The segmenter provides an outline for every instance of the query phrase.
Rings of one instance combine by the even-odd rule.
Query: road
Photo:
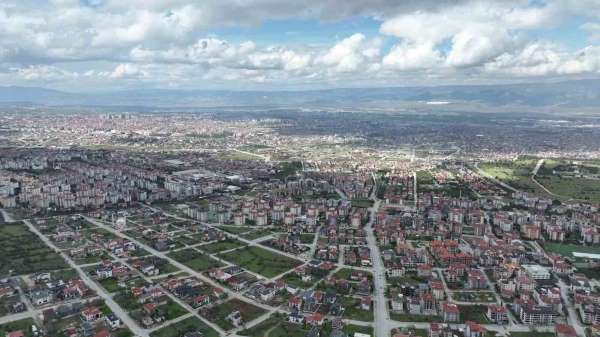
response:
[[[543,164],[545,160],[546,159],[540,159],[536,164],[532,172],[532,176],[538,175],[537,174],[537,173]]]
[[[374,186],[370,197],[374,202],[373,206],[369,209],[370,215],[369,220],[365,228],[367,233],[367,243],[370,250],[371,257],[373,264],[374,288],[374,332],[375,336],[389,336],[391,328],[389,324],[390,320],[389,313],[387,309],[387,301],[385,296],[386,280],[386,270],[383,264],[380,251],[378,246],[373,227],[380,204],[380,200],[376,196],[376,180],[373,175],[374,182]]]

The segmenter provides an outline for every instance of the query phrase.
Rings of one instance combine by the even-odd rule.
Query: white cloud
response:
[[[79,76],[77,72],[70,72],[53,66],[43,65],[33,65],[23,68],[11,68],[12,72],[19,78],[26,81],[47,82],[59,81],[75,79]]]
[[[486,64],[485,68],[488,72],[495,73],[503,73],[518,76],[536,76],[559,75],[570,75],[588,73],[596,73],[600,72],[600,47],[587,47],[575,53],[569,53],[559,50],[556,46],[549,44],[532,43],[527,46],[515,54],[507,53],[498,57],[496,61]]]
[[[489,26],[473,26],[462,30],[452,37],[452,48],[447,57],[446,64],[452,67],[463,67],[480,65],[487,61],[492,60],[507,50],[514,48],[515,43],[508,33],[505,29],[488,27]]]
[[[440,52],[435,49],[433,44],[429,42],[422,42],[416,43],[404,42],[394,46],[388,54],[383,59],[383,65],[389,68],[399,70],[409,70],[422,69],[436,67],[441,63],[443,59]]]
[[[518,76],[573,75],[598,72],[598,42],[600,38],[600,2],[596,0],[557,0],[542,2],[523,0],[488,1],[480,0],[401,1],[393,0],[317,0],[295,1],[251,0],[244,1],[136,0],[53,0],[49,2],[34,0],[6,0],[0,2],[0,60],[2,68],[24,81],[37,81],[67,79],[103,83],[135,83],[199,85],[212,81],[271,83],[276,88],[293,83],[330,85],[378,81],[382,84],[398,85],[398,79],[412,77],[416,81],[441,80],[460,80],[473,75],[502,74]],[[222,27],[251,27],[268,20],[304,19],[322,21],[355,18],[368,16],[381,22],[379,33],[384,36],[365,37],[360,27],[333,43],[326,43],[330,31],[313,40],[295,36],[293,41],[282,39],[267,46],[250,34],[247,41],[228,40],[211,33]],[[558,27],[576,16],[587,22],[579,28],[588,34],[590,46],[576,52],[566,49],[560,41],[531,40],[527,31]],[[8,77],[2,77],[3,82],[12,83]]]
[[[319,64],[324,65],[337,72],[354,72],[362,68],[380,55],[381,39],[367,39],[364,34],[357,33],[337,43],[324,54],[319,56],[316,61]]]
[[[138,65],[127,63],[123,64],[123,63],[118,65],[118,66],[107,76],[114,79],[129,78],[148,77],[148,72],[143,69]]]

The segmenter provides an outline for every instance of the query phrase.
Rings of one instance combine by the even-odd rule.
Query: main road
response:
[[[375,221],[380,204],[380,200],[376,197],[376,189],[377,181],[373,174],[374,186],[370,197],[374,204],[369,210],[370,215],[369,220],[365,228],[367,233],[367,243],[369,247],[373,264],[374,288],[374,335],[380,337],[389,336],[391,331],[389,313],[387,309],[387,301],[385,296],[386,278],[385,268],[382,261],[380,252],[375,235],[373,226]]]

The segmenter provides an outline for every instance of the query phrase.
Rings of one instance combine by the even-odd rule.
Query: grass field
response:
[[[237,161],[252,160],[262,160],[264,159],[260,156],[251,154],[252,153],[244,152],[233,151],[229,151],[220,154],[219,157],[224,160],[233,160]]]
[[[565,244],[557,243],[545,242],[543,247],[546,252],[550,252],[557,253],[566,257],[574,258],[572,253],[575,252],[587,253],[596,254],[600,254],[600,246],[587,246],[571,244]]]
[[[417,315],[401,313],[390,313],[390,318],[393,320],[404,322],[442,322],[442,318],[440,316],[422,315]]]
[[[98,280],[98,282],[107,292],[112,293],[117,291],[121,288],[118,286],[118,282],[116,278],[105,278],[107,279]]]
[[[547,195],[547,193],[531,180],[531,174],[538,160],[534,158],[520,158],[514,161],[504,161],[484,163],[479,164],[479,168],[486,173],[491,176],[517,189],[527,192],[545,195]]]
[[[198,248],[201,250],[211,254],[217,253],[223,251],[241,247],[246,245],[239,240],[233,239],[228,239],[226,240],[217,242],[199,246]]]
[[[166,320],[171,320],[186,314],[188,313],[188,311],[177,303],[173,301],[169,300],[168,302],[164,304],[157,307],[157,309],[165,315]]]
[[[234,326],[230,321],[225,318],[234,311],[239,311],[244,322],[249,322],[265,313],[265,310],[249,303],[238,299],[233,299],[211,308],[202,314],[210,321],[215,323],[224,330],[231,330]]]
[[[371,199],[361,198],[357,198],[351,200],[352,207],[361,208],[368,208],[373,206],[373,202]]]
[[[303,263],[301,261],[293,259],[287,257],[256,246],[250,246],[219,255],[219,257],[241,267],[262,275],[268,278],[272,278]]]
[[[13,223],[9,224],[0,224],[0,277],[11,275],[27,274],[35,272],[41,272],[67,268],[67,264],[62,257],[47,246],[33,233],[22,223]]]
[[[176,323],[169,325],[151,333],[150,336],[153,337],[179,337],[184,335],[185,333],[198,331],[202,333],[204,337],[218,337],[219,335],[217,332],[208,326],[197,317],[191,317]]]
[[[247,240],[254,240],[271,234],[275,232],[273,229],[269,229],[263,228],[265,229],[259,229],[251,231],[241,235],[241,237],[246,239]]]
[[[30,337],[34,335],[31,332],[31,327],[34,323],[33,319],[25,319],[21,320],[12,322],[0,325],[0,336],[7,336],[9,332],[20,330],[24,332],[26,337]]]
[[[374,318],[372,308],[369,310],[364,310],[360,308],[360,299],[352,297],[345,296],[340,298],[341,304],[344,308],[344,312],[343,317],[356,320],[363,321],[373,321]]]
[[[487,307],[483,305],[459,305],[460,315],[460,321],[462,322],[469,321],[473,321],[477,323],[484,324],[490,323],[486,315],[487,311]]]
[[[537,175],[536,180],[545,187],[552,192],[563,197],[578,199],[594,202],[600,202],[600,180],[596,180],[577,177],[571,178],[561,177],[557,175]]]
[[[495,302],[495,296],[493,292],[474,292],[455,292],[452,294],[452,298],[458,301],[467,302]]]
[[[186,249],[169,253],[168,256],[181,263],[197,271],[203,271],[214,268],[222,266],[220,262],[192,248]]]
[[[226,232],[237,235],[245,233],[250,231],[254,229],[254,227],[246,226],[219,226],[216,228],[218,228]]]

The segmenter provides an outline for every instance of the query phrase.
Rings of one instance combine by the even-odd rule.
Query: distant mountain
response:
[[[474,103],[495,107],[504,106],[557,107],[567,108],[572,107],[600,107],[600,79],[545,83],[507,84],[499,85],[461,85],[426,87],[352,88],[299,91],[229,91],[153,89],[143,90],[129,90],[98,94],[88,94],[72,93],[42,88],[28,87],[0,87],[0,104],[29,104],[55,106],[107,106],[182,107],[258,106],[312,107],[393,106],[398,103],[407,102],[421,103],[430,101],[458,103]]]

